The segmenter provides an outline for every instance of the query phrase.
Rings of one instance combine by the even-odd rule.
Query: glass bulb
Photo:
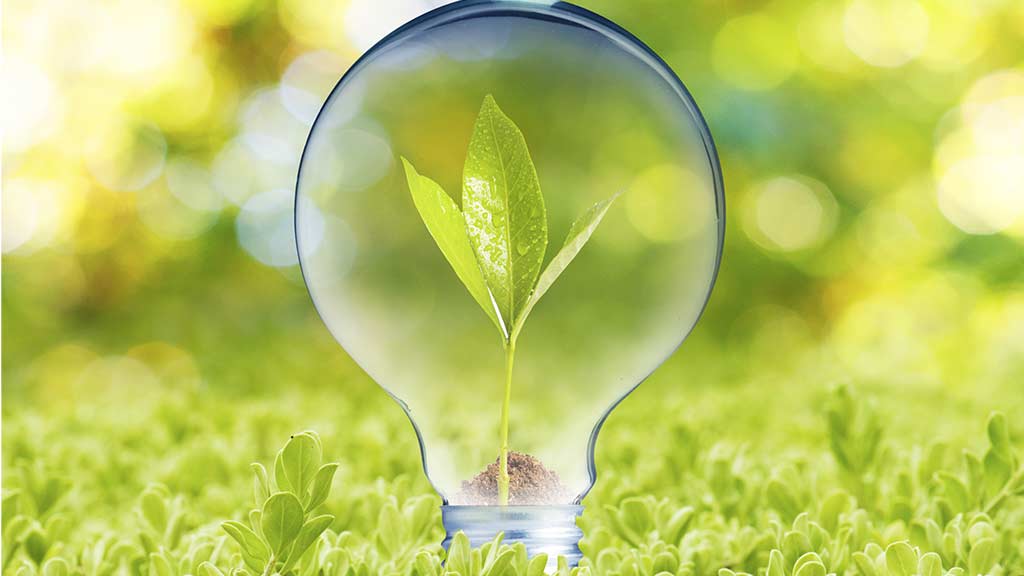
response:
[[[597,434],[610,411],[676,349],[694,326],[709,296],[721,257],[725,200],[717,156],[704,120],[682,83],[661,59],[627,31],[581,8],[563,3],[465,1],[442,7],[399,28],[367,52],[340,80],[316,118],[304,151],[297,184],[296,227],[302,272],[319,314],[349,355],[403,406],[419,437],[425,473],[444,500],[443,514],[448,535],[463,529],[476,546],[504,529],[507,541],[525,541],[531,553],[566,554],[572,564],[578,559],[576,515],[596,476],[592,453]],[[555,260],[563,260],[563,241],[593,221],[595,206],[604,211],[584,243],[520,324],[515,312]],[[457,246],[473,248],[459,275],[419,202],[428,197],[442,208],[435,218],[456,218]],[[495,279],[493,255],[501,257],[513,283],[503,286]],[[481,228],[504,220],[508,237],[481,238]],[[415,198],[416,174],[431,180],[431,193],[447,194]],[[483,280],[483,297],[467,288],[466,274]],[[471,195],[481,181],[490,195],[483,204]],[[531,188],[529,163],[534,165],[542,206]],[[489,254],[486,243],[505,241],[503,252]],[[515,156],[517,130],[529,154]],[[514,363],[508,380],[510,342],[514,347]],[[509,476],[505,500],[502,470]],[[490,177],[504,169],[511,178]]]

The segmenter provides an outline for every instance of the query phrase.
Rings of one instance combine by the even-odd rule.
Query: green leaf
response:
[[[199,566],[197,571],[199,576],[225,576],[223,572],[210,562],[208,561],[203,561]]]
[[[434,181],[418,173],[410,162],[403,157],[402,161],[404,165],[407,181],[415,206],[428,231],[460,280],[474,299],[504,336],[504,330],[477,260],[473,247],[467,234],[466,221],[462,212],[451,197]]]
[[[242,558],[246,565],[256,571],[262,571],[269,560],[270,552],[263,540],[247,526],[238,522],[230,521],[222,523],[222,528],[238,543],[242,553]]]
[[[385,552],[390,555],[397,555],[406,543],[405,524],[401,515],[395,504],[389,503],[382,507],[378,515],[376,536],[378,542]]]
[[[805,565],[814,563],[821,564],[824,570],[824,566],[821,558],[816,552],[808,552],[799,557],[794,564],[793,569],[794,575],[800,573],[801,570]]]
[[[824,565],[819,561],[811,561],[803,564],[798,568],[794,570],[793,575],[796,576],[826,576],[827,571]]]
[[[169,514],[167,504],[164,497],[151,487],[146,489],[142,494],[140,498],[140,507],[143,516],[148,524],[156,531],[162,534],[166,528]]]
[[[440,572],[440,566],[433,555],[428,553],[425,551],[420,551],[416,556],[414,562],[415,569],[418,576],[437,576]]]
[[[314,437],[307,433],[300,433],[291,437],[283,449],[281,459],[284,472],[293,492],[300,498],[304,498],[307,490],[320,464],[321,456],[319,443]]]
[[[939,555],[933,552],[929,552],[922,555],[919,560],[918,567],[918,572],[919,576],[943,576],[943,572],[941,559]]]
[[[695,515],[695,509],[691,506],[687,506],[676,511],[667,523],[662,535],[666,542],[670,544],[677,545],[683,537],[690,522]]]
[[[536,286],[529,298],[528,302],[518,317],[512,333],[517,335],[535,305],[579,253],[589,240],[596,229],[619,194],[617,194],[607,199],[599,202],[590,208],[573,223],[561,249],[554,257],[537,280]]]
[[[984,575],[988,574],[998,561],[999,553],[997,545],[994,540],[985,538],[979,541],[971,547],[968,559],[968,567],[971,575]]]
[[[304,523],[289,552],[287,560],[280,573],[286,573],[296,564],[303,555],[329,526],[334,520],[334,516],[330,515],[322,515],[311,519]]]
[[[515,557],[515,551],[511,548],[507,547],[499,552],[492,562],[485,566],[481,572],[481,576],[501,576],[507,574]]]
[[[325,576],[349,576],[349,567],[351,563],[351,559],[348,551],[342,548],[332,548],[324,557],[321,562],[320,568]]]
[[[674,573],[679,567],[679,562],[678,558],[668,551],[657,554],[653,561],[651,570],[655,572],[667,572]]]
[[[1013,464],[1014,456],[1009,431],[1005,415],[1000,412],[995,412],[990,415],[987,424],[986,429],[990,444],[990,449],[997,454],[1004,460],[1009,463]]]
[[[774,548],[770,553],[766,574],[765,576],[785,576],[784,564],[785,562],[782,552]]]
[[[305,507],[306,511],[310,511],[321,505],[327,498],[330,492],[334,476],[339,466],[337,463],[329,463],[320,467],[315,476],[313,481],[309,499]]]
[[[303,525],[303,509],[297,497],[293,494],[286,492],[280,492],[271,496],[264,505],[261,521],[263,535],[275,555],[280,556],[297,536]]]
[[[904,541],[891,543],[885,550],[885,557],[886,567],[890,576],[913,576],[916,572],[918,564],[918,556],[910,544]]]
[[[253,462],[250,466],[254,473],[254,499],[256,507],[261,507],[265,501],[270,496],[271,492],[269,477],[266,468],[261,464]]]
[[[149,555],[149,576],[174,576],[175,574],[169,561],[162,553],[154,553]]]
[[[526,573],[526,576],[545,576],[545,569],[547,565],[548,557],[546,553],[541,553],[530,559]]]
[[[274,466],[274,479],[277,491],[291,491],[292,487],[288,481],[287,475],[284,468],[283,453],[283,449],[276,454]]]
[[[472,562],[471,550],[468,538],[465,534],[460,531],[455,536],[450,544],[447,554],[446,567],[448,571],[466,575],[471,574]]]
[[[853,553],[852,556],[853,562],[859,572],[863,576],[877,576],[877,572],[874,561],[866,554],[858,551]]]
[[[25,533],[24,537],[23,545],[26,552],[36,565],[41,564],[44,559],[49,548],[49,544],[45,535],[37,524]]]
[[[518,127],[501,111],[492,96],[488,95],[484,100],[474,127],[464,167],[462,205],[468,235],[485,281],[494,299],[507,330],[518,322],[518,318],[527,305],[542,265],[548,240],[546,212],[538,178],[524,138]]]
[[[42,576],[68,576],[70,572],[70,568],[67,562],[61,558],[51,558],[45,562],[42,568]]]

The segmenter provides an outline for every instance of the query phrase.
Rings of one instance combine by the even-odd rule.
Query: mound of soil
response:
[[[565,503],[569,497],[567,492],[560,482],[558,475],[544,466],[537,458],[520,452],[510,451],[508,455],[509,493],[509,505],[535,505]],[[498,505],[498,479],[500,472],[500,457],[471,480],[463,482],[461,491],[458,498],[460,504],[469,505]]]

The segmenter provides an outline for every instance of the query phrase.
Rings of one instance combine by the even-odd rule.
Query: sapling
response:
[[[463,171],[461,209],[436,181],[419,174],[407,159],[402,158],[411,195],[424,224],[458,277],[497,329],[505,355],[505,379],[500,425],[500,471],[498,481],[498,504],[507,506],[509,499],[508,455],[509,449],[509,423],[513,368],[517,341],[526,319],[536,304],[585,245],[616,197],[597,202],[574,222],[562,247],[541,272],[548,241],[548,227],[544,201],[537,174],[523,135],[515,123],[503,113],[491,95],[486,95],[474,126]]]
[[[262,464],[255,463],[251,466],[255,475],[254,490],[255,509],[250,510],[248,524],[236,521],[223,522],[222,527],[238,544],[244,564],[255,573],[264,576],[289,573],[335,519],[331,514],[316,514],[316,510],[327,499],[338,463],[321,464],[322,446],[319,435],[312,431],[306,431],[292,436],[276,457],[272,475]]]

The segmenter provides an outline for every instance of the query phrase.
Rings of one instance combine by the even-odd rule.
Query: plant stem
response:
[[[500,427],[501,431],[500,470],[498,481],[498,493],[499,505],[507,506],[509,502],[509,485],[508,462],[509,440],[509,427],[512,379],[512,375],[515,351],[515,338],[506,341],[505,348],[505,386]]]

